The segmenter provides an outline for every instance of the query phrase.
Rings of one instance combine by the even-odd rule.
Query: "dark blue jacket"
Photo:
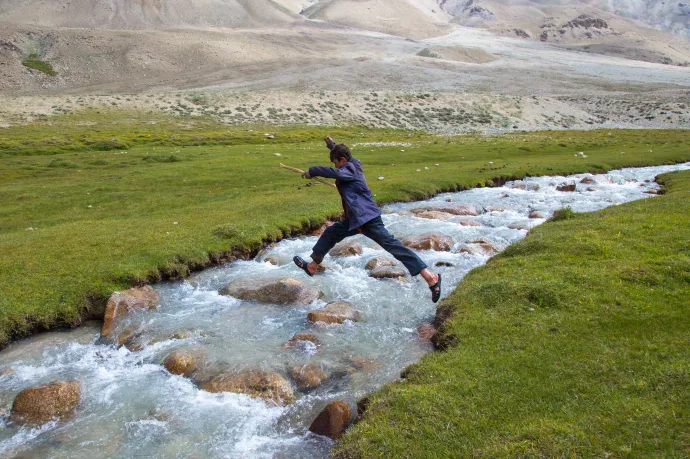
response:
[[[317,176],[336,179],[336,185],[341,196],[342,202],[346,217],[349,219],[349,231],[359,227],[382,214],[374,201],[363,172],[361,162],[353,157],[351,160],[339,168],[320,166],[310,167],[308,171],[310,176],[314,177]]]

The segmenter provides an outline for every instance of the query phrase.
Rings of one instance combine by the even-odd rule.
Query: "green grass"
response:
[[[334,457],[654,457],[677,458],[690,457],[690,171],[661,176],[668,189],[665,195],[610,208],[591,214],[577,214],[536,227],[525,239],[470,273],[441,305],[437,317],[445,319],[439,341],[445,349],[426,356],[406,371],[406,380],[386,386],[369,397],[365,417],[338,443]]]
[[[25,66],[42,72],[51,76],[56,76],[57,72],[53,68],[51,64],[45,61],[43,61],[35,57],[30,56],[30,57],[26,59],[21,63]]]
[[[299,168],[329,163],[321,138],[327,133],[346,143],[393,141],[414,143],[415,147],[353,147],[354,154],[362,160],[378,203],[424,198],[440,191],[488,185],[494,180],[527,175],[601,171],[620,166],[667,163],[690,159],[690,134],[686,131],[623,131],[549,132],[490,137],[470,136],[441,139],[417,132],[357,128],[271,127],[231,127],[203,119],[196,120],[156,117],[144,114],[101,111],[53,118],[49,121],[3,129],[0,141],[0,314],[0,344],[34,330],[78,323],[89,312],[97,314],[111,291],[168,277],[179,277],[224,257],[257,249],[264,243],[315,225],[341,212],[337,193],[321,185],[309,186],[296,174],[279,168],[280,161]],[[588,160],[572,156],[576,151],[587,151]],[[265,139],[264,132],[274,133],[275,140]]]

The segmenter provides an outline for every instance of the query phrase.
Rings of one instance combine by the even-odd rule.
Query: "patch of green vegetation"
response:
[[[551,220],[554,221],[567,220],[571,219],[575,217],[575,213],[570,206],[564,208],[556,210]]]
[[[367,398],[365,415],[338,444],[333,457],[687,457],[690,440],[690,211],[690,171],[662,175],[659,180],[667,185],[667,194],[538,226],[525,238],[468,275],[439,308],[438,317],[445,318],[437,341],[445,349],[428,355],[405,371],[405,380],[388,385]]]
[[[31,68],[52,76],[56,76],[57,72],[53,68],[51,64],[38,58],[41,57],[34,53],[31,53],[22,63],[25,67]]]
[[[341,212],[338,196],[321,186],[306,187],[302,178],[279,167],[280,162],[304,169],[313,164],[329,164],[322,138],[327,134],[351,146],[370,177],[385,176],[386,180],[369,183],[379,203],[424,198],[438,192],[465,188],[507,177],[595,171],[591,164],[558,146],[567,139],[586,153],[596,170],[690,160],[690,133],[683,131],[622,131],[556,132],[486,136],[455,136],[434,144],[438,138],[420,132],[357,127],[337,128],[305,126],[230,126],[203,119],[157,118],[137,112],[100,111],[58,116],[50,121],[6,128],[0,141],[0,292],[0,343],[33,329],[78,323],[86,311],[100,304],[113,291],[204,266],[232,252],[257,249],[264,243],[315,225]],[[562,297],[536,292],[535,302],[559,308]],[[399,146],[380,147],[354,146],[370,142],[411,142],[403,154]],[[266,139],[264,132],[274,133],[275,139]],[[516,145],[530,147],[530,151],[517,150]],[[626,155],[619,155],[624,143]]]

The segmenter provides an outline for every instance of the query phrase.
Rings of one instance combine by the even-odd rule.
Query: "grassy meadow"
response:
[[[439,341],[445,350],[426,355],[420,362],[407,369],[404,381],[388,385],[368,398],[364,419],[349,430],[335,451],[334,458],[367,457],[653,457],[677,458],[690,456],[690,171],[661,175],[668,192],[661,197],[624,204],[593,213],[578,214],[534,228],[528,236],[471,273],[440,306],[437,318],[444,318]]]

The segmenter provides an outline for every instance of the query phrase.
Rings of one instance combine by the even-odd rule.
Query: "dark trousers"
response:
[[[313,252],[311,256],[312,260],[318,264],[322,262],[325,256],[337,243],[350,236],[362,234],[373,240],[392,255],[404,265],[413,277],[417,275],[428,266],[411,250],[403,245],[401,242],[391,235],[385,227],[380,215],[361,226],[359,229],[349,230],[349,220],[347,219],[334,224],[326,229],[313,248]]]

